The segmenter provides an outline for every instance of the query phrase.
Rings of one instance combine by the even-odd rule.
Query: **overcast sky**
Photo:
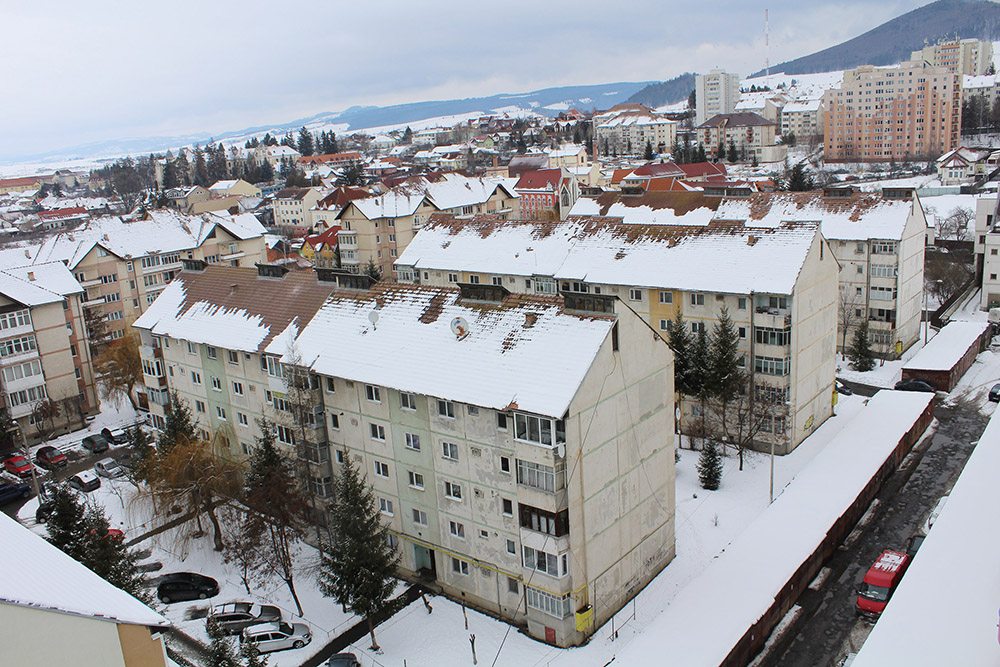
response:
[[[668,79],[682,72],[722,67],[744,75],[764,67],[764,6],[770,12],[770,60],[773,65],[844,41],[923,4],[928,0],[774,0],[766,3],[741,0],[717,0],[711,3],[643,0],[621,3],[588,0],[475,3],[438,0],[298,3],[249,0],[176,0],[156,3],[95,0],[87,1],[11,2],[4,7],[0,59],[5,65],[0,121],[0,159],[103,140],[202,132],[219,133],[260,124],[277,124],[324,111],[339,111],[353,105],[380,105],[520,92],[551,86]]]

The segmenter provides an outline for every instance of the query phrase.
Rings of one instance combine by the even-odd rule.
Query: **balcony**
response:
[[[236,252],[225,254],[220,254],[220,260],[224,261],[228,261],[245,257],[246,253],[241,250]]]
[[[89,281],[80,282],[81,287],[85,288],[85,289],[101,285],[104,282],[99,278],[88,280]]]
[[[89,298],[82,302],[82,306],[86,308],[94,307],[104,305],[106,302],[104,295],[92,298],[87,297]]]
[[[754,327],[781,329],[790,327],[792,323],[791,313],[786,309],[773,309],[766,307],[757,307],[753,321]]]

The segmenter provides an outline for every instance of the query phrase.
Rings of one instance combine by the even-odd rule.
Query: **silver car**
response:
[[[124,476],[126,471],[115,459],[109,458],[104,458],[95,463],[94,468],[98,475],[108,478],[114,478]]]
[[[260,624],[248,627],[243,630],[242,637],[243,642],[254,642],[261,653],[300,648],[311,642],[312,637],[308,625],[301,623],[272,622]]]
[[[269,605],[262,605],[254,603],[237,601],[213,606],[210,611],[208,619],[215,620],[226,634],[240,634],[244,628],[264,623],[280,621],[282,616],[281,611],[278,607]]]

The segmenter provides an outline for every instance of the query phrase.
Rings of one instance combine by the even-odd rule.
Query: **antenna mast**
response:
[[[769,24],[768,9],[765,9],[765,70],[766,76],[769,76]]]

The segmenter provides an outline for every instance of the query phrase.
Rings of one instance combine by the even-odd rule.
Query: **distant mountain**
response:
[[[913,51],[943,39],[974,38],[990,41],[1000,39],[1000,4],[986,0],[939,0],[893,19],[853,39],[815,53],[770,67],[771,73],[802,74],[851,69],[861,65],[892,65],[907,59]],[[762,70],[751,75],[755,77],[765,74]]]
[[[10,162],[44,162],[85,158],[115,157],[127,154],[159,152],[196,143],[205,143],[210,139],[217,141],[237,141],[267,132],[280,135],[307,126],[314,130],[335,125],[337,133],[426,121],[441,117],[460,116],[464,114],[486,114],[496,110],[518,109],[531,111],[544,116],[555,117],[562,111],[575,108],[582,111],[603,110],[625,101],[638,91],[647,87],[650,82],[619,82],[606,84],[549,88],[521,94],[501,94],[484,97],[410,103],[384,107],[356,106],[341,112],[328,112],[273,125],[264,125],[213,135],[197,133],[181,136],[165,136],[110,140],[32,155],[11,156]]]
[[[695,86],[695,73],[685,73],[667,81],[651,83],[628,98],[627,103],[640,103],[652,108],[673,104],[686,100]]]

